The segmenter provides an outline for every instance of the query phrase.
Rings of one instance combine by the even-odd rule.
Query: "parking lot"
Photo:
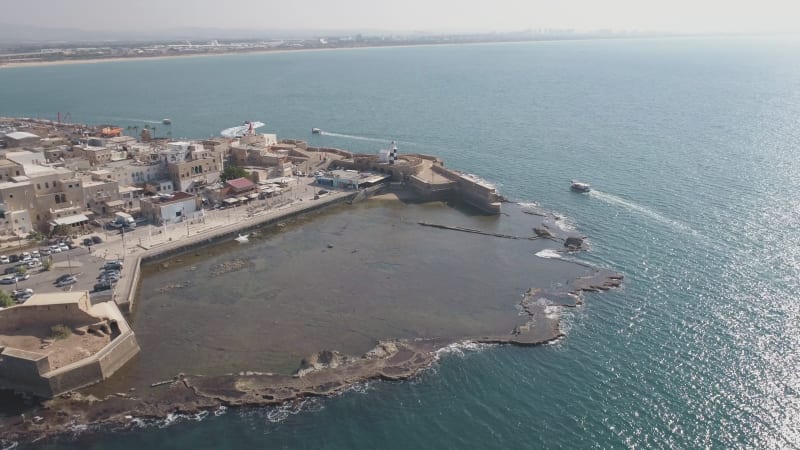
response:
[[[92,291],[105,260],[101,257],[89,253],[87,248],[82,246],[69,250],[42,257],[43,259],[52,258],[53,263],[50,271],[45,271],[40,267],[30,269],[25,273],[30,274],[30,278],[13,284],[0,285],[0,288],[10,293],[15,289],[33,289],[34,293],[43,293],[76,290],[85,290]],[[74,284],[62,287],[56,287],[56,280],[60,275],[71,274],[78,280]],[[110,296],[112,291],[108,290],[91,295],[97,297]],[[17,263],[9,263],[0,265],[0,270],[21,264]]]

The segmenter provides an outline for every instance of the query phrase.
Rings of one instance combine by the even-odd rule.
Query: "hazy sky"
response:
[[[143,30],[192,27],[237,28],[274,30],[281,29],[343,29],[445,31],[483,30],[505,30],[533,28],[553,28],[637,30],[687,32],[729,32],[800,31],[800,0],[483,0],[162,0],[0,0],[3,12],[0,22],[70,28],[97,29]]]

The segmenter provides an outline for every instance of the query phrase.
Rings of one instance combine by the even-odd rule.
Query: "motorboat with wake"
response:
[[[249,242],[249,235],[247,234],[241,235],[243,234],[239,234],[235,239],[238,243],[245,243]]]
[[[570,189],[573,191],[577,192],[586,193],[591,191],[591,186],[587,183],[581,182],[576,180],[572,180],[571,183]]]

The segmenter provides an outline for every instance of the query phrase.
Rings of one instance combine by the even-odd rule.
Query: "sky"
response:
[[[0,0],[3,12],[0,22],[37,26],[97,30],[143,31],[176,28],[201,28],[285,30],[364,30],[448,32],[479,31],[509,31],[546,28],[573,29],[584,31],[603,29],[685,33],[702,32],[800,32],[800,0],[355,0],[23,0]]]

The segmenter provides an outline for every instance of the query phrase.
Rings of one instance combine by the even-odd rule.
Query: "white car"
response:
[[[7,255],[4,255],[0,256],[0,264],[5,264],[10,263],[10,260],[8,256]]]
[[[61,243],[60,242],[59,247],[61,250],[62,251],[67,251],[69,250],[69,246],[68,245],[64,243]]]
[[[54,253],[58,253],[62,252],[62,250],[59,246],[53,245],[55,246],[51,246],[51,252]]]

